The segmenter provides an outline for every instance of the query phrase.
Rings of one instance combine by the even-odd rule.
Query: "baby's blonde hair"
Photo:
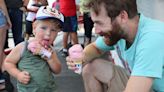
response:
[[[48,21],[54,24],[54,27],[60,30],[62,30],[62,26],[59,20],[53,19],[45,19],[43,20],[35,20],[33,23],[33,28],[35,28],[37,24],[44,21]]]

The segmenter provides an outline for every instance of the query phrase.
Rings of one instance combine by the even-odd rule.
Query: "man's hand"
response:
[[[29,72],[25,71],[20,72],[17,76],[17,80],[21,83],[24,84],[28,84],[30,80],[30,76]]]
[[[67,60],[66,64],[68,65],[68,69],[75,71],[76,69],[75,64],[72,59],[68,56],[67,58],[66,56],[66,62]]]

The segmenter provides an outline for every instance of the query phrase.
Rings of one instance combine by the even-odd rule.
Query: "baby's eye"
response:
[[[55,29],[51,29],[51,31],[55,32],[59,32],[59,30]]]
[[[41,29],[46,30],[48,28],[46,27],[41,27]]]
[[[56,30],[55,29],[51,29],[51,31],[55,32]]]

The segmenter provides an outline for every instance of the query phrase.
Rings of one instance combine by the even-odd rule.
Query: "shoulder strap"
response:
[[[21,54],[21,58],[23,54],[27,49],[28,43],[28,40],[25,40],[24,43],[24,47],[22,49]]]
[[[130,67],[129,66],[127,62],[123,59],[121,55],[121,51],[118,45],[116,45],[116,50],[120,59],[122,63],[122,64],[126,70],[130,73],[131,73]]]

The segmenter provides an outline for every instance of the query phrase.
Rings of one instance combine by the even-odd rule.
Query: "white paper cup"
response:
[[[80,74],[82,73],[82,61],[80,60],[76,61],[74,61],[76,69],[74,72]]]

